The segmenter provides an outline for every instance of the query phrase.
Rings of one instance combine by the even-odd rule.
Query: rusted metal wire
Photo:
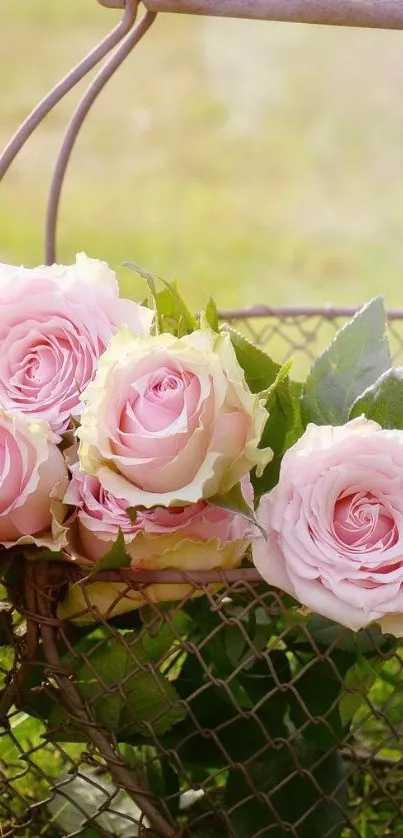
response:
[[[174,838],[176,831],[160,814],[149,792],[143,788],[140,779],[134,780],[127,766],[117,752],[109,738],[96,722],[91,712],[89,705],[84,703],[70,677],[70,673],[63,666],[57,646],[54,630],[46,623],[46,619],[52,616],[52,601],[46,591],[47,581],[47,566],[39,564],[36,569],[35,580],[35,585],[38,608],[38,613],[43,620],[41,627],[42,640],[47,663],[51,665],[53,677],[60,689],[66,704],[66,708],[71,712],[75,724],[84,731],[104,760],[106,765],[117,784],[122,787],[133,800],[137,803],[149,822],[163,838]]]
[[[172,570],[138,570],[132,571],[123,569],[118,571],[106,571],[86,577],[83,581],[84,585],[91,584],[96,581],[118,582],[124,580],[130,585],[139,586],[164,583],[168,584],[189,583],[195,588],[199,587],[204,588],[206,584],[219,583],[226,585],[238,582],[258,583],[262,580],[260,574],[253,567],[230,570],[215,570],[187,572]]]
[[[283,306],[271,307],[263,305],[258,305],[241,309],[220,309],[220,320],[231,322],[235,320],[242,321],[246,321],[250,318],[258,318],[258,323],[260,319],[267,318],[274,320],[289,319],[296,318],[300,319],[312,317],[312,315],[331,321],[339,318],[347,320],[354,316],[358,312],[358,307],[335,306],[331,305],[321,306]],[[402,318],[402,309],[388,309],[388,322],[395,320],[400,321]]]
[[[136,19],[138,0],[124,0],[119,6],[125,9],[124,15],[120,23],[87,55],[50,91],[28,116],[20,126],[0,156],[0,180],[2,179],[18,153],[38,126],[50,112],[77,84],[83,78],[114,49],[131,29]]]
[[[392,29],[403,29],[403,9],[400,0],[144,0],[145,6],[152,11],[240,18],[341,26]],[[102,5],[114,8],[121,8],[124,0],[98,0]]]
[[[257,838],[272,834],[324,838],[341,834],[323,823],[321,831],[305,832],[318,807],[331,804],[346,838],[364,837],[363,805],[372,806],[371,797],[386,813],[377,824],[377,837],[398,836],[402,818],[403,735],[399,725],[390,720],[387,697],[379,704],[363,691],[362,700],[367,709],[351,728],[334,740],[334,704],[320,712],[311,710],[311,699],[301,684],[316,667],[331,666],[335,683],[339,682],[342,696],[348,697],[337,657],[338,644],[343,642],[343,633],[325,642],[301,621],[297,640],[293,639],[298,622],[293,622],[281,594],[252,585],[246,576],[213,595],[205,585],[205,617],[213,622],[201,641],[197,639],[197,624],[186,628],[175,620],[189,601],[174,603],[169,613],[150,602],[140,622],[133,617],[124,634],[100,617],[101,632],[78,648],[73,626],[54,621],[54,571],[43,565],[35,568],[33,585],[36,602],[36,616],[43,652],[43,674],[32,694],[17,698],[28,709],[38,689],[38,711],[50,701],[60,709],[52,721],[45,722],[43,741],[20,744],[16,713],[9,713],[10,729],[4,733],[19,755],[21,765],[16,771],[10,763],[4,776],[0,812],[3,834],[12,835],[24,827],[29,838],[36,838],[49,816],[47,806],[57,799],[60,812],[59,835],[71,834],[63,826],[63,810],[102,837],[125,834],[106,829],[93,818],[113,815],[118,786],[140,807],[137,816],[129,810],[119,818],[117,829],[147,820],[155,835],[190,838],[197,835]],[[157,712],[154,721],[145,725],[147,748],[139,774],[128,770],[112,736],[104,730],[97,712],[119,693],[124,702],[135,684],[176,666],[177,672],[187,659],[202,678],[181,700],[187,719],[173,751],[158,727],[163,716]],[[202,805],[176,810],[180,795],[192,792],[192,753],[205,742],[217,767],[197,782]],[[262,709],[279,700],[289,702],[296,729],[294,735],[285,737],[279,720],[277,733],[268,732],[262,721]],[[263,699],[245,711],[235,690],[236,679],[248,679],[255,668],[268,680]],[[158,799],[145,788],[144,777],[162,762],[169,761],[180,781],[175,790],[162,792]],[[279,619],[277,633],[263,649],[256,645],[244,623],[253,615],[270,620]],[[237,639],[233,649],[245,649],[226,676],[216,674],[211,652],[225,647],[225,638]],[[120,649],[128,659],[124,676],[106,677],[99,662],[106,643],[113,643],[114,657]],[[286,772],[271,784],[269,793],[262,791],[260,780],[252,766],[285,759]],[[267,814],[271,829],[250,822],[248,831],[239,832],[237,813],[255,801]],[[328,747],[319,749],[308,765],[298,742],[319,726],[328,738]],[[144,663],[142,642],[150,643],[169,628],[172,640],[155,655],[153,668]],[[297,779],[304,778],[308,801],[301,815],[292,815],[292,788]],[[339,751],[344,761],[344,772],[324,791],[322,774]],[[367,635],[380,662],[395,663],[396,677],[403,677],[401,653],[390,655]],[[234,805],[222,796],[224,774],[235,777],[243,792]],[[295,660],[287,675],[281,676],[273,664],[284,647]],[[248,754],[250,747],[243,730],[254,732],[250,758],[233,759],[231,745],[237,739]],[[92,698],[90,704],[81,693],[80,674],[84,669],[93,676]],[[215,721],[201,720],[200,709],[218,707],[223,700],[227,711]],[[81,781],[96,804],[92,816],[77,793]],[[30,786],[41,783],[43,800],[30,800]],[[90,744],[72,748],[75,732],[80,731]],[[340,808],[339,797],[349,786],[350,808]],[[367,725],[381,724],[381,735],[372,740]],[[56,777],[48,773],[52,754],[60,766]],[[114,778],[116,785],[105,785],[105,772]],[[284,795],[291,795],[287,810],[281,802]],[[170,713],[174,706],[167,705],[163,713]],[[124,727],[116,735],[124,736]]]
[[[26,616],[26,627],[24,636],[19,643],[14,643],[14,664],[10,680],[0,697],[0,726],[8,725],[7,718],[11,707],[15,704],[23,689],[28,678],[32,667],[37,659],[39,636],[39,629],[37,619],[36,601],[33,583],[33,565],[28,565],[26,569],[24,588],[25,592]]]
[[[121,45],[97,75],[80,102],[68,126],[56,163],[49,193],[45,230],[45,264],[52,264],[56,259],[56,247],[55,243],[59,204],[62,187],[69,159],[81,127],[94,102],[109,80],[146,33],[156,18],[156,13],[149,11],[144,16],[133,31],[128,34]]]

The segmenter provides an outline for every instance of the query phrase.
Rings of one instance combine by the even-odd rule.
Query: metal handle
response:
[[[358,27],[393,29],[403,29],[403,0],[142,0],[147,9],[156,12],[168,12],[216,16],[260,19],[264,20]],[[122,7],[124,0],[98,0],[103,5],[113,8]]]

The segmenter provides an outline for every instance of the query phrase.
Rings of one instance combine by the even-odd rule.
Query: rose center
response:
[[[333,520],[334,532],[341,543],[358,552],[364,552],[374,549],[382,550],[390,547],[396,543],[398,536],[396,524],[392,514],[386,505],[378,498],[368,492],[357,492],[357,493],[341,497],[336,501]]]
[[[182,379],[173,373],[163,375],[154,380],[149,388],[153,395],[158,398],[164,398],[184,388]]]
[[[14,385],[22,390],[26,387],[32,388],[32,387],[45,385],[50,382],[54,381],[57,370],[57,364],[55,360],[55,351],[52,345],[43,344],[32,348],[30,352],[21,362],[12,379]]]

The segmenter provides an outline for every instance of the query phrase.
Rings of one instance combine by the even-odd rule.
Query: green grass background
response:
[[[78,250],[106,259],[115,267],[128,258],[168,279],[177,278],[193,306],[199,306],[211,291],[223,307],[265,304],[360,304],[375,294],[384,293],[388,306],[403,306],[403,34],[162,15],[98,100],[76,146],[63,195],[58,236],[58,261],[71,261]],[[0,141],[3,146],[24,116],[64,72],[116,23],[120,13],[102,8],[95,0],[0,0]],[[43,262],[43,223],[46,193],[53,162],[69,115],[78,97],[77,90],[49,117],[7,174],[0,191],[0,259],[33,265]],[[126,293],[141,294],[140,286],[130,273],[121,273]]]

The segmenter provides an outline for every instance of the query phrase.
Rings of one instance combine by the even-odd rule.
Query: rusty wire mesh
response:
[[[107,621],[91,605],[91,585],[85,585],[89,612],[96,622],[87,628],[55,619],[54,603],[65,579],[63,568],[32,566],[15,570],[24,577],[26,595],[17,612],[2,611],[2,630],[10,632],[15,657],[21,668],[12,678],[3,661],[4,695],[13,690],[13,702],[0,737],[0,768],[2,775],[0,818],[3,835],[94,836],[170,835],[185,836],[331,836],[398,836],[402,832],[403,806],[402,652],[391,639],[371,629],[356,636],[321,619],[304,617],[284,595],[250,579],[248,569],[215,590],[199,579],[188,585],[182,600],[161,607],[146,594],[152,573],[144,574],[143,582],[122,571],[108,576],[120,588],[116,601],[138,589],[145,595],[142,609]],[[355,657],[359,637],[361,680],[346,682],[345,676]],[[376,669],[376,678],[367,689],[363,662]],[[154,698],[142,706],[144,685]]]
[[[65,588],[64,566],[19,561],[9,569],[0,612],[0,836],[59,838],[65,836],[130,838],[136,835],[249,838],[291,836],[302,838],[403,836],[403,662],[401,645],[371,629],[358,635],[301,612],[290,599],[260,583],[257,573],[249,566],[237,571],[183,576],[177,573],[110,574],[103,580],[117,587],[116,604],[135,592],[143,594],[142,607],[115,618],[112,605],[106,620],[91,604],[91,587],[81,581],[85,606],[78,615],[81,625],[58,620],[55,607]],[[96,96],[152,23],[156,13],[148,11],[135,28],[137,2],[105,3],[125,8],[122,20],[105,39],[56,86],[25,121],[0,159],[0,179],[37,125],[68,91],[103,59],[107,59],[73,115],[55,165],[46,221],[46,262],[55,260],[57,215],[64,177],[76,137]],[[347,309],[259,309],[221,314],[279,361],[293,356],[295,377],[301,375],[352,312]],[[395,363],[403,361],[403,312],[395,311],[389,315],[389,331]],[[183,585],[171,602],[159,604],[155,586],[178,585]],[[396,3],[377,4],[387,14],[398,13]]]

